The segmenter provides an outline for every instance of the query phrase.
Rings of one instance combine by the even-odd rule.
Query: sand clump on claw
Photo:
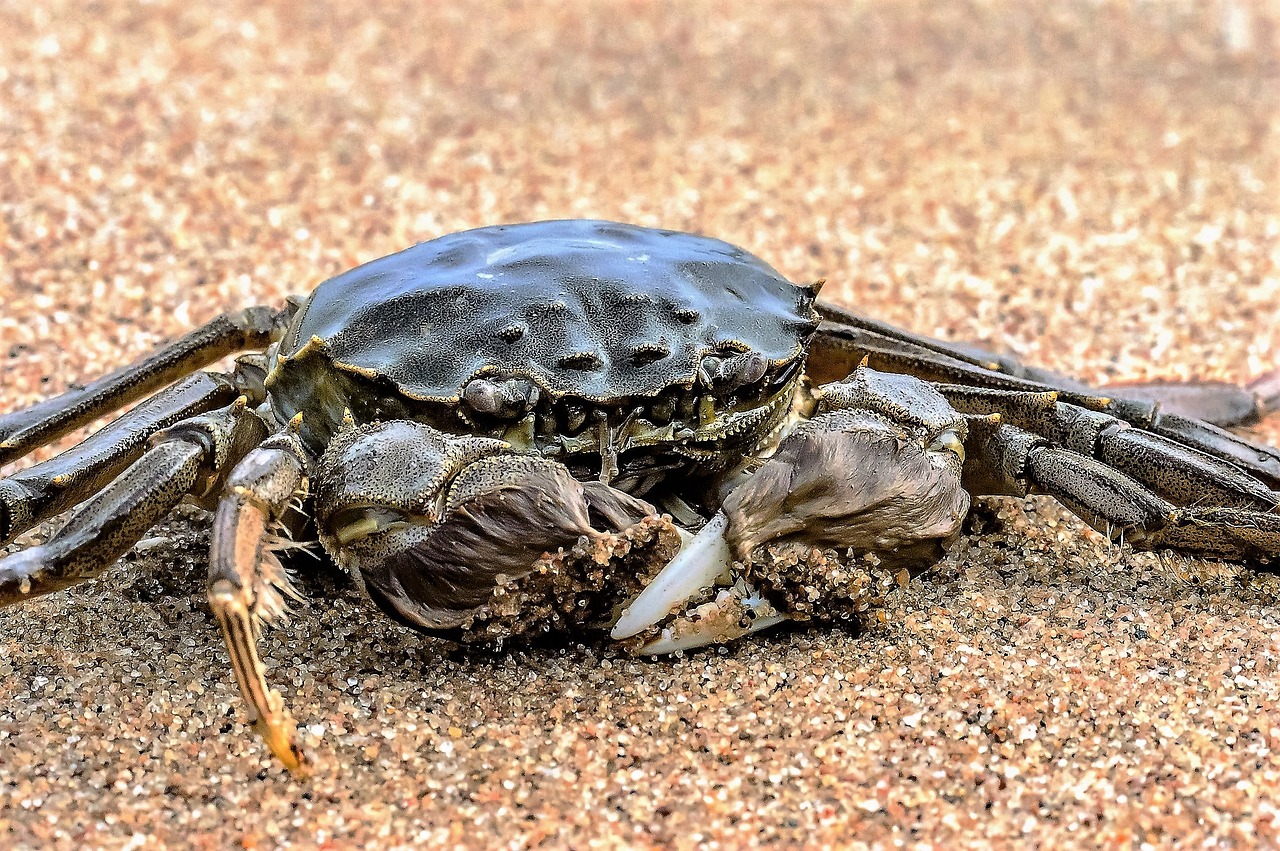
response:
[[[621,531],[582,538],[571,548],[542,556],[526,576],[498,582],[488,602],[477,609],[470,620],[462,625],[462,638],[469,643],[501,645],[508,638],[546,633],[570,633],[594,624],[606,624],[618,602],[636,595],[681,548],[681,536],[668,516],[650,516]]]
[[[740,566],[762,592],[795,621],[841,622],[862,628],[879,621],[887,596],[906,582],[902,572],[889,569],[873,554],[859,555],[850,550],[822,549],[796,544],[779,544],[760,547],[753,551],[748,562]]]
[[[499,646],[509,639],[554,633],[568,634],[605,626],[615,615],[619,601],[634,598],[681,549],[681,535],[670,517],[648,517],[619,532],[582,538],[571,548],[542,556],[526,576],[498,582],[488,602],[477,609],[461,629],[461,638],[468,643]],[[733,575],[748,577],[768,603],[794,620],[846,624],[859,629],[879,624],[887,596],[901,586],[898,574],[882,565],[877,557],[787,543],[758,547],[746,562],[734,562]],[[727,634],[743,618],[757,617],[758,613],[712,594],[672,620],[667,618],[621,644],[636,653],[666,627],[723,622]]]
[[[703,645],[729,643],[762,626],[782,620],[844,624],[859,631],[883,623],[886,597],[908,581],[905,572],[887,569],[874,554],[859,555],[850,550],[825,549],[791,543],[767,545],[754,549],[747,561],[734,561],[729,572],[734,582],[705,589],[684,608],[620,642],[630,653],[642,656],[684,651]]]

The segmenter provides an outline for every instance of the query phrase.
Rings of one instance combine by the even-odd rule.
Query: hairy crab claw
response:
[[[955,538],[970,501],[960,482],[967,425],[930,386],[909,377],[888,376],[861,369],[847,382],[822,389],[814,417],[797,423],[758,470],[730,491],[719,511],[624,609],[609,633],[616,640],[631,639],[657,627],[657,635],[639,646],[639,654],[663,654],[736,639],[792,619],[786,577],[755,575],[755,553],[770,546],[830,547],[852,558],[876,552],[878,562],[900,571],[936,561],[944,547]],[[822,604],[838,611],[840,591],[823,586],[822,576],[804,578],[819,585],[815,593],[833,596]]]

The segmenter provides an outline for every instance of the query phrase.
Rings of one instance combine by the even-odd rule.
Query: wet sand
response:
[[[365,3],[355,12],[300,3],[136,6],[58,3],[0,9],[0,409],[12,409],[101,374],[227,308],[278,301],[348,267],[448,231],[497,222],[587,215],[703,232],[746,246],[795,280],[829,279],[824,295],[915,331],[986,345],[1091,380],[1198,375],[1240,382],[1280,365],[1280,24],[1275,4],[1209,4],[924,4],[607,3],[482,5]],[[988,502],[950,559],[891,602],[885,627],[860,635],[833,629],[797,630],[668,661],[630,660],[594,637],[486,656],[390,625],[333,569],[309,571],[290,626],[269,631],[263,650],[318,765],[312,781],[292,781],[251,734],[202,587],[207,520],[183,510],[102,579],[0,615],[0,845],[11,847],[887,847],[1274,845],[1280,738],[1277,589],[1275,578],[1202,562],[1121,552],[1048,499]],[[1254,433],[1280,443],[1277,418]]]

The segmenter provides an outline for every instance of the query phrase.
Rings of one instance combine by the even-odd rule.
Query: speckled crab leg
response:
[[[1094,458],[1132,479],[1176,505],[1228,507],[1264,512],[1274,511],[1280,502],[1280,495],[1233,464],[1188,447],[1162,435],[1131,426],[1108,413],[1089,410],[1061,401],[1059,392],[1028,393],[939,384],[935,386],[958,412],[979,417],[996,412],[1000,421],[1036,435],[1048,443]]]
[[[222,472],[267,433],[264,423],[247,409],[243,397],[225,408],[180,422],[153,437],[151,449],[89,501],[50,540],[0,559],[0,608],[84,582],[100,574],[186,496],[210,493],[221,479]]]
[[[1180,381],[1159,379],[1151,381],[1110,383],[1102,387],[1092,387],[1061,373],[1024,363],[1012,357],[967,344],[947,342],[912,333],[880,321],[859,316],[846,309],[820,302],[817,306],[823,317],[836,325],[853,326],[887,340],[929,351],[942,358],[960,360],[1004,376],[1024,379],[1062,390],[1094,397],[1117,396],[1134,402],[1158,404],[1161,412],[1199,421],[1223,428],[1254,424],[1280,409],[1280,368],[1263,375],[1242,387],[1220,381],[1195,379]]]
[[[1219,486],[1209,469],[1159,470],[1163,474],[1143,482],[1083,452],[1050,444],[1044,437],[1003,421],[1001,416],[968,415],[969,433],[966,443],[970,459],[965,471],[965,487],[978,494],[1024,496],[1030,493],[1048,493],[1110,539],[1148,550],[1173,549],[1197,555],[1242,560],[1273,560],[1280,556],[1280,514],[1273,513],[1275,499],[1254,501],[1253,495],[1226,490],[1223,504],[1206,504],[1206,497],[1189,500],[1183,478],[1201,477],[1199,493],[1210,494]]]
[[[283,310],[260,306],[221,315],[139,361],[122,368],[89,384],[0,417],[0,465],[16,460],[29,452],[155,391],[230,354],[254,348],[263,348],[281,336],[295,309],[292,305]]]
[[[819,303],[818,310],[825,319],[812,342],[808,363],[809,375],[816,382],[839,380],[866,358],[873,369],[913,375],[928,381],[988,389],[1032,393],[1058,391],[1060,400],[1090,410],[1103,412],[1139,428],[1232,463],[1274,488],[1280,488],[1280,450],[1253,442],[1211,424],[1161,410],[1159,401],[1114,397],[1047,370],[1024,366],[1005,358],[983,359],[988,353],[970,350],[910,333],[829,304]],[[1280,406],[1280,389],[1274,376],[1267,376],[1248,392],[1254,396],[1257,410],[1248,416],[1262,416]]]
[[[219,374],[199,372],[186,377],[140,404],[128,413],[65,452],[0,480],[0,546],[46,519],[85,500],[120,474],[148,450],[148,442],[155,433],[185,419],[229,404],[241,395],[234,381]],[[264,391],[259,388],[252,402],[261,401]]]
[[[1214,380],[1123,382],[1099,388],[1089,386],[1072,377],[972,345],[944,341],[913,333],[825,302],[817,302],[816,307],[831,331],[841,327],[857,330],[886,349],[897,349],[902,355],[939,361],[940,365],[964,363],[998,375],[1003,379],[1020,379],[1085,396],[1099,397],[1116,395],[1134,401],[1158,403],[1163,411],[1222,427],[1251,424],[1280,409],[1280,369],[1264,375],[1243,387]]]
[[[275,435],[247,454],[230,474],[215,516],[209,566],[208,598],[226,642],[237,683],[250,708],[253,725],[279,760],[294,774],[306,777],[311,766],[297,739],[296,725],[279,692],[267,686],[264,666],[256,646],[262,623],[272,622],[285,612],[283,595],[296,596],[283,569],[269,547],[283,514],[306,497],[309,459],[296,435],[297,419],[289,432]]]
[[[823,304],[824,323],[815,338],[810,361],[811,375],[844,368],[854,356],[881,368],[913,374],[930,381],[969,422],[970,461],[965,467],[965,485],[972,493],[1025,495],[1029,491],[1051,493],[1097,529],[1143,549],[1175,549],[1195,554],[1240,559],[1273,559],[1280,554],[1280,451],[1251,442],[1209,424],[1162,412],[1158,402],[1107,398],[1064,377],[1009,362],[979,363],[984,352],[968,352]],[[1253,391],[1259,415],[1268,412],[1280,392],[1273,378],[1264,378]]]

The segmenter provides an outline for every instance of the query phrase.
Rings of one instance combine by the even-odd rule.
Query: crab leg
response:
[[[75,585],[99,575],[185,496],[206,494],[216,485],[222,471],[266,434],[263,421],[247,410],[243,398],[219,411],[181,421],[153,438],[151,449],[88,502],[48,541],[0,559],[0,607]]]
[[[1061,373],[1027,364],[1009,356],[991,352],[974,345],[947,342],[909,332],[878,320],[860,316],[844,308],[819,301],[815,306],[831,328],[842,326],[873,334],[885,345],[893,341],[903,345],[903,353],[928,351],[945,360],[958,360],[1003,375],[1027,380],[1058,389],[1091,396],[1111,396],[1113,390],[1126,399],[1156,403],[1166,412],[1223,427],[1251,424],[1280,409],[1280,369],[1264,375],[1244,387],[1213,380],[1130,382],[1112,383],[1100,391]]]
[[[1051,443],[1096,459],[1146,486],[1165,499],[1180,505],[1210,505],[1271,512],[1280,502],[1280,495],[1230,463],[1154,433],[1135,428],[1109,414],[1089,410],[1058,401],[1059,393],[1024,393],[947,385],[934,385],[958,412],[976,416],[998,411],[1002,421],[1046,438]]]
[[[246,455],[231,472],[215,517],[208,575],[208,597],[223,634],[240,690],[250,708],[254,727],[285,766],[297,775],[306,775],[310,765],[297,740],[295,724],[278,691],[268,687],[256,644],[262,623],[277,619],[284,611],[283,594],[296,595],[280,563],[270,549],[272,535],[286,511],[306,497],[308,456],[293,431],[272,437]]]
[[[976,493],[1023,496],[1034,492],[1050,494],[1100,532],[1141,549],[1175,549],[1196,554],[1234,559],[1273,558],[1280,554],[1280,514],[1242,508],[1196,505],[1180,508],[1104,462],[1051,444],[1044,438],[1000,421],[999,417],[970,417],[965,484]]]
[[[1051,386],[1085,396],[1095,395],[1095,391],[1077,380],[1046,369],[1025,365],[1011,358],[986,351],[978,347],[951,343],[913,333],[881,321],[860,315],[836,305],[820,301],[814,305],[823,321],[815,341],[816,364],[811,363],[810,377],[817,381],[840,380],[869,353],[877,353],[888,359],[927,370],[937,370],[934,374],[911,372],[924,380],[951,380],[947,376],[970,376],[983,386],[1011,389],[1031,389]],[[851,359],[844,370],[825,378],[829,370],[841,370],[839,362],[843,358]]]
[[[179,378],[238,351],[264,347],[280,337],[294,311],[292,306],[283,310],[258,306],[220,316],[137,362],[124,367],[81,388],[74,389],[21,410],[0,416],[0,465],[16,460],[30,451],[147,395]]]
[[[1224,428],[1254,424],[1280,408],[1280,370],[1273,371],[1251,382],[1245,387],[1214,380],[1127,382],[1110,383],[1103,388],[1092,388],[1073,378],[968,344],[950,343],[911,333],[879,321],[862,317],[842,308],[820,302],[817,306],[824,318],[837,325],[855,326],[883,337],[926,349],[946,358],[965,359],[970,363],[1001,374],[1032,381],[1062,390],[1097,397],[1119,396],[1131,401],[1157,404],[1162,412]]]
[[[26,530],[87,498],[119,474],[146,451],[148,439],[158,431],[190,417],[229,404],[240,395],[233,381],[221,375],[201,372],[182,379],[62,454],[0,480],[0,546]]]
[[[1207,423],[1160,411],[1159,402],[1105,398],[1069,379],[1003,359],[983,364],[984,352],[969,351],[900,330],[828,305],[820,306],[826,321],[816,336],[810,360],[810,373],[851,368],[853,357],[867,358],[871,365],[932,380],[956,408],[970,415],[970,446],[982,439],[981,413],[997,412],[1019,431],[999,430],[996,445],[1009,445],[995,454],[970,451],[971,462],[965,465],[965,486],[974,493],[1026,493],[1027,486],[1055,495],[1092,524],[1147,549],[1166,547],[1231,558],[1272,557],[1280,552],[1274,532],[1280,483],[1280,451],[1246,440]],[[1278,394],[1272,376],[1259,380],[1255,391],[1257,416],[1275,409]],[[1083,466],[1053,455],[1071,449],[1089,457]],[[1118,507],[1119,516],[1106,517],[1108,507]],[[1075,485],[1087,490],[1072,496]]]
[[[1244,439],[1210,424],[1161,411],[1158,402],[1102,396],[1090,388],[1047,371],[1017,365],[1020,376],[1003,371],[1012,367],[1007,359],[984,362],[972,352],[870,320],[831,305],[820,304],[821,313],[827,318],[815,335],[809,357],[809,375],[816,381],[840,380],[865,359],[873,369],[913,375],[928,381],[989,389],[1029,392],[1059,391],[1060,401],[1107,413],[1130,424],[1229,462],[1272,486],[1280,489],[1280,450]],[[1257,415],[1263,415],[1276,408],[1279,394],[1271,385],[1275,376],[1261,378],[1257,391]]]

